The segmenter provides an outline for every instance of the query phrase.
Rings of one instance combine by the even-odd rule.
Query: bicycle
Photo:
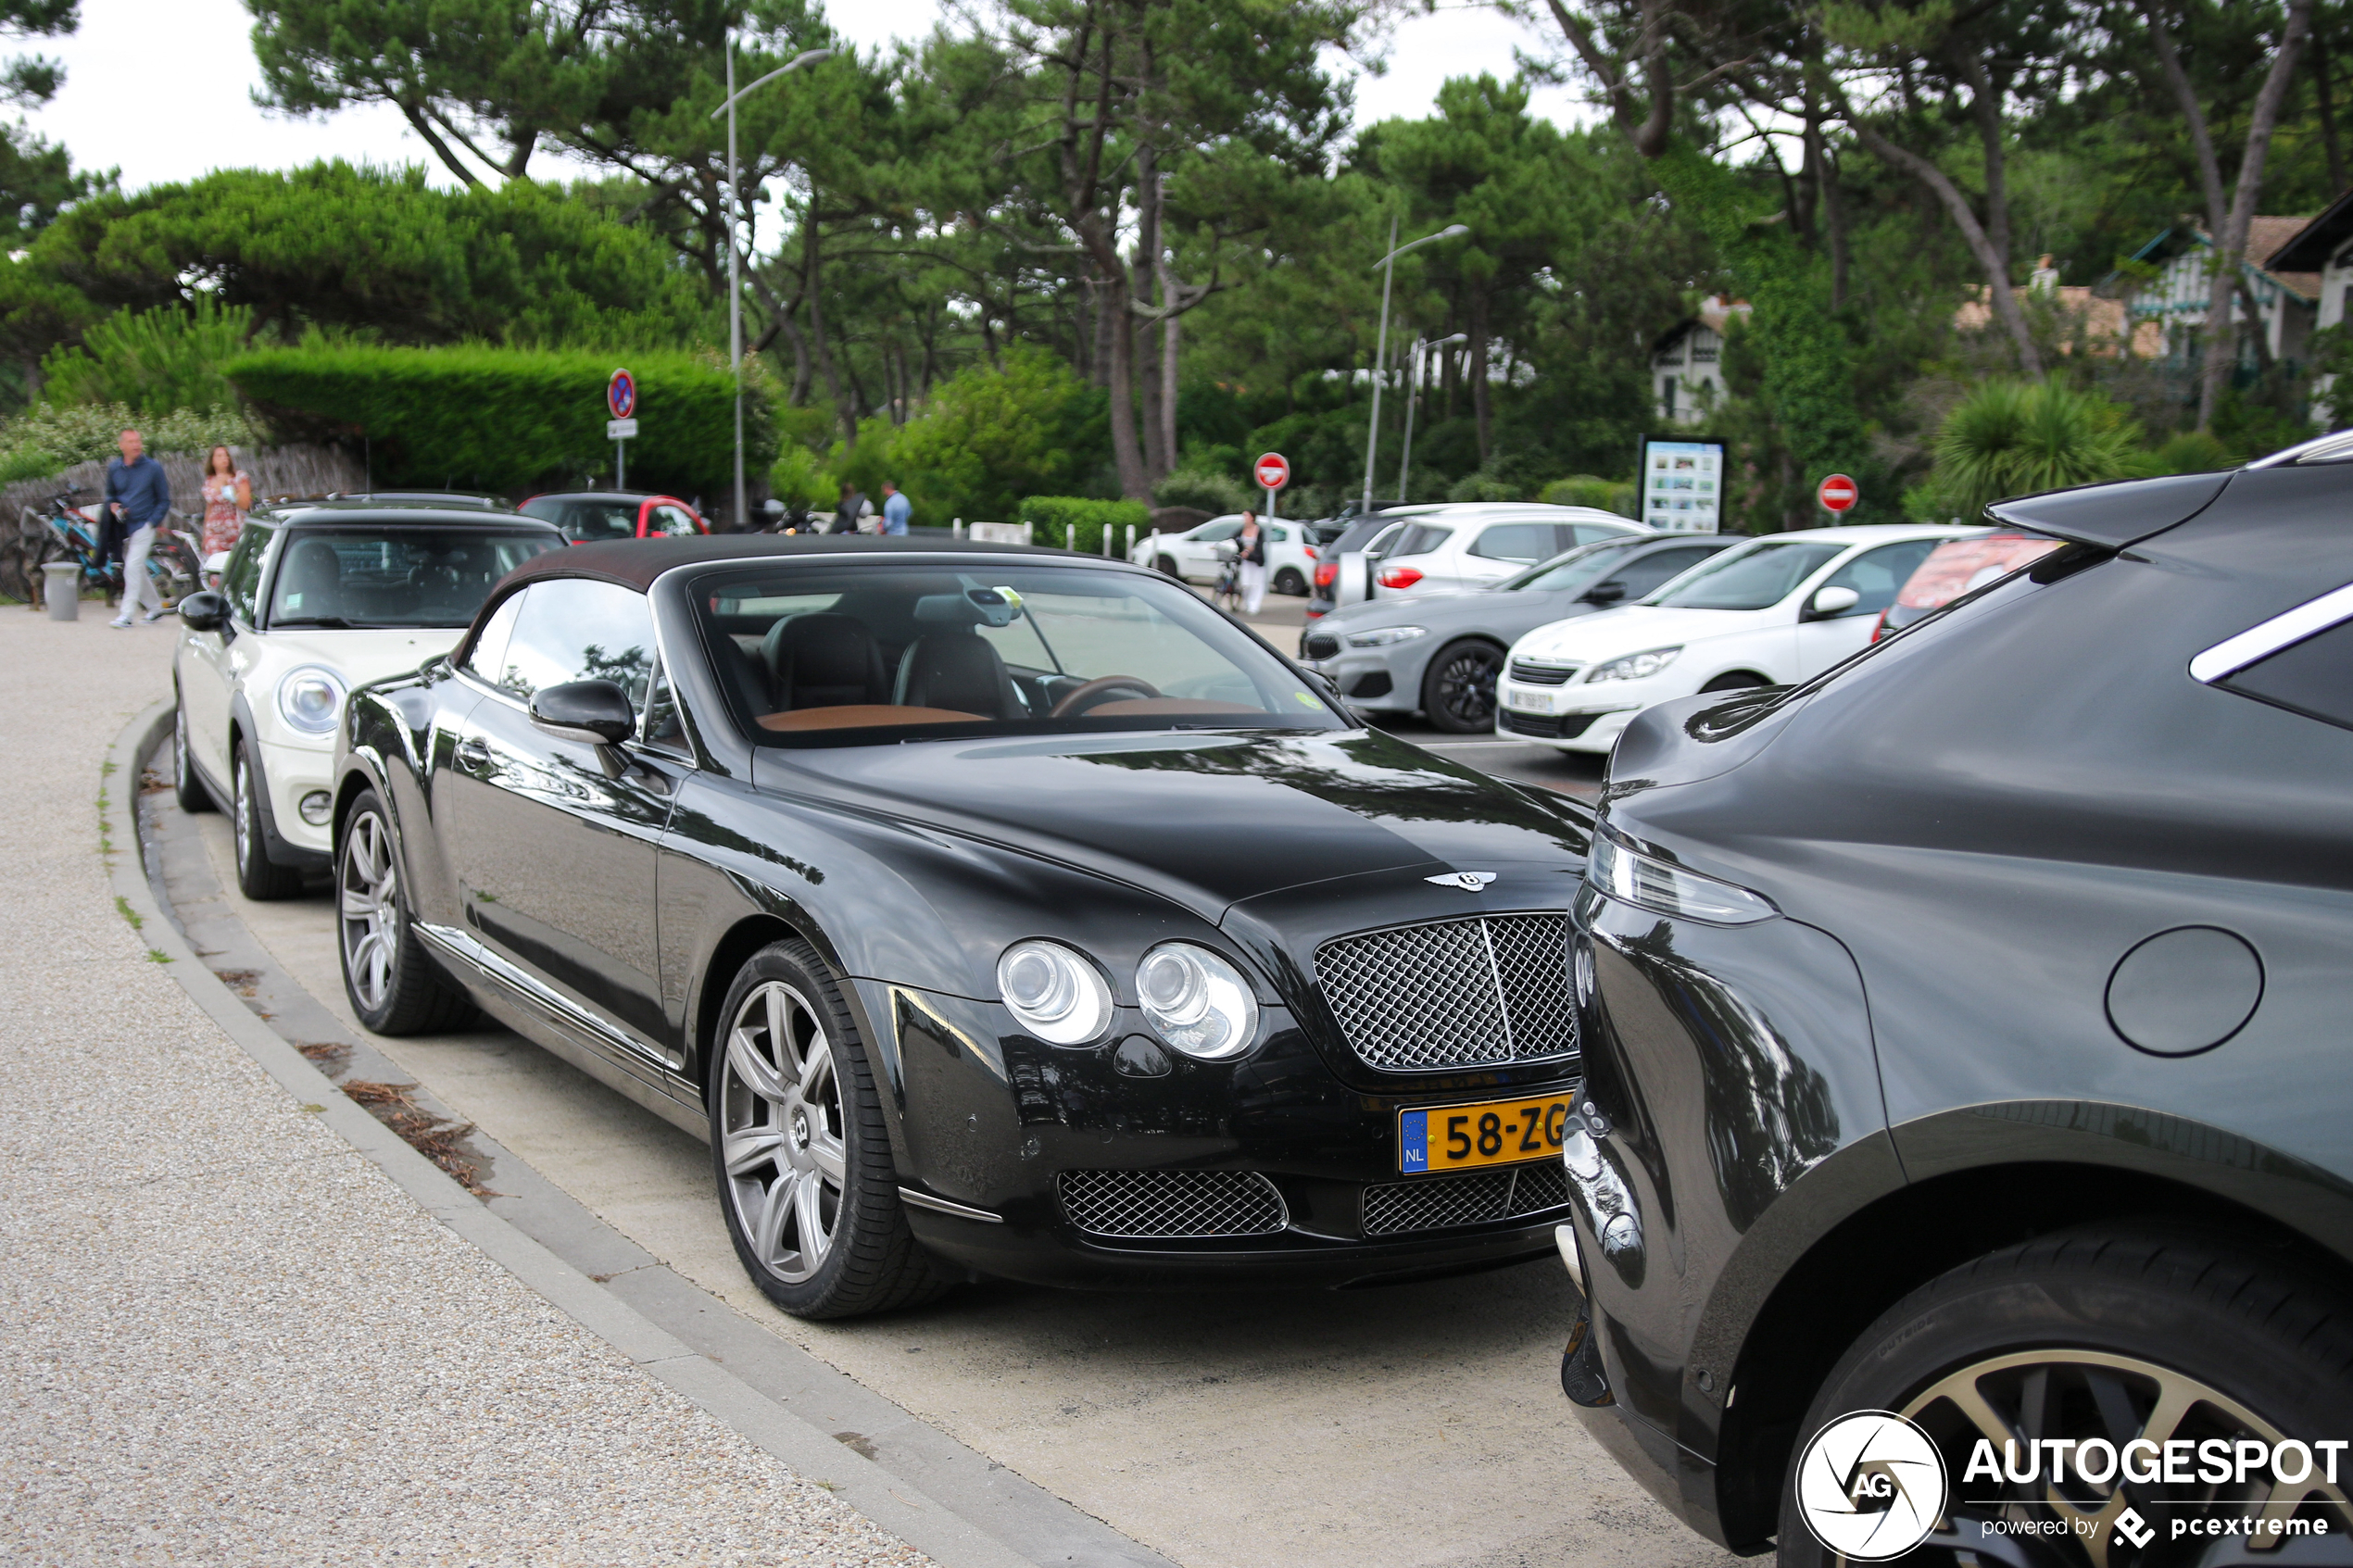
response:
[[[1239,615],[1241,607],[1240,574],[1240,553],[1237,546],[1220,546],[1219,554],[1223,565],[1210,602],[1230,615]]]
[[[71,488],[50,498],[46,514],[29,507],[20,508],[16,569],[30,608],[40,608],[45,591],[45,567],[52,562],[70,560],[77,565],[76,592],[97,587],[110,608],[121,598],[120,561],[103,553],[99,505],[76,506],[81,491]],[[170,527],[181,515],[171,512],[155,525],[159,531],[150,548],[145,568],[160,601],[168,609],[201,583],[201,565],[193,535]]]

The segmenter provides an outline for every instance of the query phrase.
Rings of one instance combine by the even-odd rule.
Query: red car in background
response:
[[[591,491],[541,495],[523,501],[518,510],[556,524],[570,544],[623,539],[708,534],[711,531],[705,520],[686,502],[670,495],[644,493]]]
[[[2061,540],[2009,531],[1997,531],[1943,543],[1929,554],[1899,590],[1896,599],[1881,615],[1869,639],[1874,643],[1894,632],[1917,621],[1963,594],[2003,577],[2059,547]]]

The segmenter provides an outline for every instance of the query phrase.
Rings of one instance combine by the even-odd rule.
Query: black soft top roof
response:
[[[543,576],[585,576],[621,583],[644,591],[661,574],[680,567],[747,559],[837,558],[963,556],[1003,558],[1009,556],[1144,571],[1121,559],[1051,548],[899,536],[716,534],[588,543],[537,557],[510,573],[508,583],[518,583]]]

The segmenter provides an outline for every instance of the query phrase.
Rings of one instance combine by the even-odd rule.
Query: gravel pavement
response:
[[[447,1228],[266,1072],[195,1004],[115,907],[94,797],[107,748],[140,709],[169,695],[171,624],[112,631],[93,604],[70,625],[0,604],[0,859],[10,890],[0,909],[0,1561],[15,1563],[921,1563],[928,1560],[698,1408]],[[129,778],[107,780],[116,851],[130,854]]]

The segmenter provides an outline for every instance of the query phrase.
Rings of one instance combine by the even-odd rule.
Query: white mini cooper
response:
[[[220,809],[232,813],[239,887],[250,898],[284,897],[300,891],[304,874],[330,865],[332,753],[346,698],[355,686],[410,671],[452,648],[496,583],[521,562],[564,543],[554,525],[519,515],[417,502],[323,501],[288,504],[254,515],[226,561],[219,591],[191,594],[179,605],[183,629],[174,656],[175,721],[173,744],[179,803],[189,811]]]

